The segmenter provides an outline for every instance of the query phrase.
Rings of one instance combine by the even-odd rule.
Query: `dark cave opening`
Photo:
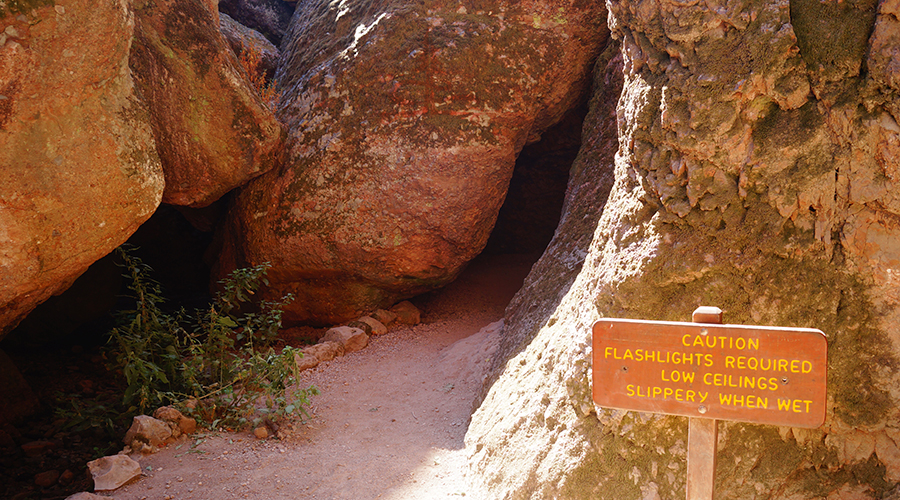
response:
[[[559,222],[566,193],[570,169],[580,150],[582,125],[588,109],[582,104],[565,115],[560,122],[543,133],[539,141],[525,146],[518,157],[505,200],[499,212],[497,221],[483,252],[487,254],[541,254],[553,237]]]

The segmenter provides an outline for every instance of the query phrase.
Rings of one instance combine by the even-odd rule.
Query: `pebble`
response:
[[[60,475],[59,471],[55,470],[50,470],[35,475],[35,484],[40,487],[45,488],[52,486],[57,483],[58,478],[59,479]]]

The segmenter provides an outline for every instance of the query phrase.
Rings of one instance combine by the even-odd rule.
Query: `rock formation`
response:
[[[275,166],[283,142],[283,131],[269,108],[247,83],[237,60],[220,31],[217,17],[204,0],[167,0],[139,5],[135,7],[136,26],[131,65],[143,97],[149,107],[154,136],[165,173],[166,185],[163,202],[202,208],[215,201],[227,192]]]
[[[219,276],[234,268],[267,261],[271,263],[269,297],[291,292],[296,298],[284,315],[285,322],[337,323],[449,283],[484,246],[504,198],[517,153],[582,98],[592,62],[607,40],[603,4],[563,0],[516,2],[414,2],[312,1],[299,4],[282,48],[282,63],[276,76],[283,93],[279,114],[290,130],[286,167],[253,180],[237,197],[225,234]]]
[[[287,32],[294,8],[290,3],[279,0],[218,0],[218,7],[220,11],[226,14],[241,24],[250,28],[262,34],[276,46],[280,46],[283,38]]]
[[[697,305],[721,306],[729,323],[821,328],[827,334],[829,346],[828,414],[824,426],[815,430],[720,422],[716,498],[880,498],[900,480],[898,361],[900,333],[897,285],[900,239],[896,152],[900,139],[897,85],[898,2],[751,1],[725,4],[616,0],[609,2],[612,33],[621,42],[623,89],[617,106],[619,152],[578,158],[560,230],[507,311],[508,321],[485,396],[473,418],[466,440],[473,471],[495,498],[683,498],[687,419],[598,408],[590,398],[590,326],[599,316],[687,321]],[[615,183],[600,217],[578,217],[597,208],[600,197],[585,192],[606,185],[578,173],[603,168],[615,171]],[[596,104],[585,126],[585,141],[610,128],[611,116]],[[609,82],[600,82],[595,92],[608,92]]]
[[[34,8],[23,8],[19,2],[0,6],[0,187],[0,338],[38,304],[69,286],[87,267],[125,241],[158,206],[163,190],[163,177],[146,111],[137,100],[127,63],[134,23],[126,1],[94,2],[75,0],[64,5],[37,1]]]
[[[244,50],[256,51],[260,60],[259,67],[268,79],[273,79],[280,53],[274,45],[257,31],[247,27],[239,23],[226,14],[219,12],[220,29],[233,52],[240,58]]]

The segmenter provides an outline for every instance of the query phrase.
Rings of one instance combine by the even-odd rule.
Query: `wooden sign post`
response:
[[[821,426],[825,418],[827,363],[827,343],[824,333],[817,329],[727,325],[721,325],[721,310],[713,307],[701,307],[693,312],[693,323],[646,321],[619,319],[602,319],[593,325],[593,399],[599,406],[685,416],[689,417],[687,500],[711,499],[713,492],[718,419],[796,427],[815,428]]]

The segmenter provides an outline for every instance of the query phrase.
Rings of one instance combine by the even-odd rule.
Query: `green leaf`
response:
[[[231,328],[236,328],[239,326],[231,317],[227,316],[221,316],[218,318],[218,322],[222,325]]]

